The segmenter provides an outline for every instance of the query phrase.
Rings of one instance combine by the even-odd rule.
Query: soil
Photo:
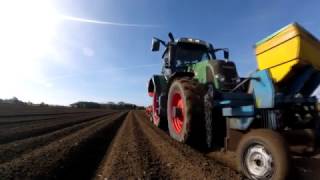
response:
[[[201,152],[187,145],[177,142],[170,137],[168,133],[157,128],[151,123],[143,111],[129,111],[86,110],[67,108],[34,108],[30,109],[21,107],[17,108],[11,107],[6,110],[0,110],[0,179],[96,179],[100,180],[109,179],[247,179],[236,171],[234,152],[215,152],[207,153]],[[320,152],[315,155],[301,157],[297,156],[293,157],[294,174],[292,179],[317,179],[320,175]]]
[[[5,128],[0,125],[0,140],[0,179],[69,179],[73,178],[80,179],[89,179],[94,176],[94,173],[118,129],[121,125],[126,116],[127,112],[121,111],[116,112],[104,111],[97,112],[93,110],[86,114],[74,112],[70,114],[65,114],[57,112],[57,117],[49,120],[46,118],[34,121],[30,118],[30,123],[13,123],[11,128]]]
[[[129,113],[124,123],[120,129],[98,170],[95,178],[100,179],[111,178],[109,179],[123,178],[150,179],[154,178],[167,179],[243,179],[243,177],[233,169],[223,165],[186,145],[176,142],[165,133],[148,122],[143,112],[139,111]]]

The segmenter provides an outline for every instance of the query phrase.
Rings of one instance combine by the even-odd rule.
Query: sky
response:
[[[230,48],[230,59],[236,63],[239,73],[243,76],[256,69],[256,65],[253,44],[288,24],[294,22],[298,22],[318,38],[320,37],[320,17],[318,12],[320,7],[320,1],[276,0],[263,1],[259,0],[218,1],[210,0],[197,1],[161,0],[157,1],[143,0],[45,0],[0,0],[0,98],[10,98],[14,96],[24,101],[31,101],[35,103],[45,102],[51,104],[67,105],[77,101],[116,102],[123,101],[140,105],[149,105],[151,101],[147,94],[147,81],[154,74],[159,74],[161,69],[161,52],[151,52],[151,39],[155,36],[167,41],[167,32],[172,32],[175,37],[192,37],[202,39],[212,43],[216,47]]]

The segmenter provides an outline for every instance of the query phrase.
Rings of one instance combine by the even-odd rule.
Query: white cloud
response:
[[[132,27],[137,27],[152,28],[156,28],[160,27],[159,25],[143,24],[135,24],[123,23],[107,21],[97,20],[93,19],[89,19],[77,17],[64,15],[60,14],[59,16],[62,20],[66,20],[79,22],[86,23],[100,24],[107,25],[117,26]]]

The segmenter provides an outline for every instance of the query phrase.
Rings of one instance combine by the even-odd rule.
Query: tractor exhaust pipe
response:
[[[170,32],[169,31],[168,35],[170,39],[171,42],[174,42],[175,40],[173,34]]]

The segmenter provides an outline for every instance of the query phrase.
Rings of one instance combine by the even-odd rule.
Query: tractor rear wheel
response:
[[[197,142],[196,144],[202,143],[205,144],[205,137],[203,105],[203,91],[200,84],[199,85],[196,81],[189,78],[182,78],[174,80],[170,87],[168,95],[167,110],[168,127],[169,131],[171,137],[180,142],[193,144],[193,142]]]
[[[267,129],[257,129],[250,132],[243,137],[240,142],[237,149],[237,159],[238,167],[245,175],[251,179],[260,180],[265,180],[269,179],[278,180],[282,180],[286,179],[289,173],[289,164],[290,158],[287,144],[282,136],[278,133],[274,131]]]

